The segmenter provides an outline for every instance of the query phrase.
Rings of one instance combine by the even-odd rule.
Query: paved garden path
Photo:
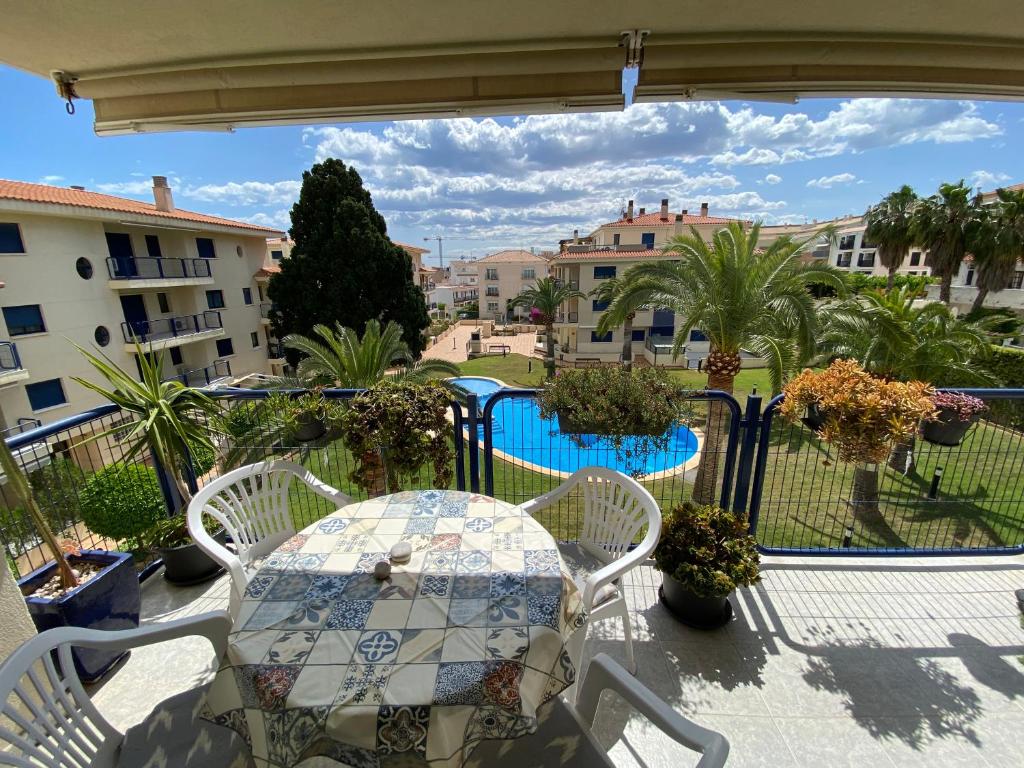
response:
[[[466,348],[471,333],[476,327],[467,325],[458,325],[451,334],[443,338],[435,345],[424,351],[423,358],[441,359],[456,363],[464,362],[468,359]],[[494,336],[483,340],[485,350],[490,345],[504,344],[511,348],[511,352],[530,357],[533,353],[536,334],[531,332],[517,334],[513,336]]]

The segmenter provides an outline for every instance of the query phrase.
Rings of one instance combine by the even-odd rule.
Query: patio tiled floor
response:
[[[734,597],[735,617],[726,628],[709,634],[690,630],[675,621],[657,601],[658,572],[644,566],[626,585],[633,612],[640,678],[676,709],[725,734],[732,744],[729,767],[768,766],[1024,766],[1024,631],[1012,591],[1024,585],[1024,557],[1011,558],[827,559],[766,559],[762,583]],[[94,698],[122,726],[138,721],[157,700],[195,684],[209,674],[212,655],[204,641],[182,641],[137,652]],[[599,736],[619,766],[688,766],[684,752],[607,693],[596,722]],[[218,607],[226,601],[223,580],[205,588],[170,589],[157,577],[144,588],[146,616],[154,620]],[[605,621],[591,629],[590,649],[622,658],[621,629],[616,621]]]

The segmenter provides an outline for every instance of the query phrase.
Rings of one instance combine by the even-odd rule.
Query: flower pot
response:
[[[940,408],[937,420],[924,422],[921,430],[923,439],[932,444],[952,447],[960,444],[971,426],[980,419],[980,414],[974,414],[969,421],[961,421],[953,410],[945,408]]]
[[[616,433],[605,430],[599,425],[593,425],[585,426],[578,421],[572,412],[556,411],[559,430],[562,434],[580,435],[585,434],[608,435]],[[673,422],[669,421],[664,424],[654,428],[641,428],[631,432],[631,434],[641,436],[659,436],[664,434],[671,426]]]
[[[296,441],[303,442],[307,442],[315,440],[324,435],[326,431],[326,426],[322,420],[311,414],[300,414],[297,418],[298,425],[294,431],[293,436]]]
[[[812,404],[807,407],[805,416],[801,418],[801,422],[812,431],[818,433],[825,424],[825,418],[816,404]]]
[[[38,631],[64,626],[71,626],[105,630],[133,629],[139,626],[141,592],[133,557],[130,553],[85,550],[79,555],[73,555],[68,558],[71,563],[90,562],[104,564],[104,569],[89,580],[56,599],[26,596],[26,604]],[[126,655],[128,651],[106,651],[73,647],[72,654],[78,675],[88,683],[98,680]],[[51,578],[57,570],[56,563],[50,562],[18,580],[18,584],[24,594],[28,595]]]
[[[699,629],[717,629],[727,624],[732,615],[732,607],[727,595],[708,597],[697,596],[685,585],[668,574],[663,574],[663,585],[659,592],[662,603],[682,624]]]
[[[215,577],[223,571],[222,567],[192,541],[175,547],[159,547],[155,550],[164,563],[164,579],[170,583],[179,586],[187,586],[202,583]],[[227,539],[227,532],[223,528],[212,537],[223,546]]]

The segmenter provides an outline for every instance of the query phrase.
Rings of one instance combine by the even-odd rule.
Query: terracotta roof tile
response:
[[[257,271],[253,276],[257,278],[264,277],[270,277],[270,276],[281,272],[280,265],[272,265],[263,267]]]
[[[647,213],[642,216],[635,216],[630,220],[624,218],[601,225],[605,227],[652,226],[663,226],[675,223],[675,213],[669,211],[668,218],[661,218],[660,210],[653,213]],[[736,220],[729,218],[684,214],[682,220],[683,225],[727,224]]]
[[[532,262],[545,263],[547,260],[542,257],[525,250],[502,250],[479,259],[476,263],[501,263]]]
[[[662,249],[654,248],[652,249],[626,250],[597,250],[559,253],[555,258],[556,261],[579,261],[583,260],[596,261],[623,259],[647,259],[663,254]]]
[[[0,179],[0,199],[5,199],[33,203],[68,206],[144,215],[173,220],[250,230],[256,233],[270,233],[281,235],[281,231],[244,222],[179,209],[169,212],[157,210],[154,204],[88,191],[25,182]]]
[[[431,252],[428,249],[392,240],[392,242],[402,248],[408,253],[412,255],[422,254]]]

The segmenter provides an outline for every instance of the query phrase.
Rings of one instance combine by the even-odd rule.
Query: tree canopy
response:
[[[414,283],[410,256],[388,238],[385,220],[377,211],[356,170],[333,158],[305,170],[299,198],[291,210],[293,247],[290,257],[279,262],[281,271],[271,278],[267,294],[275,306],[271,314],[272,329],[279,339],[291,334],[311,335],[317,325],[348,327],[361,334],[369,320],[394,321],[402,327],[402,340],[417,357],[425,345],[423,331],[430,324],[423,293]]]

